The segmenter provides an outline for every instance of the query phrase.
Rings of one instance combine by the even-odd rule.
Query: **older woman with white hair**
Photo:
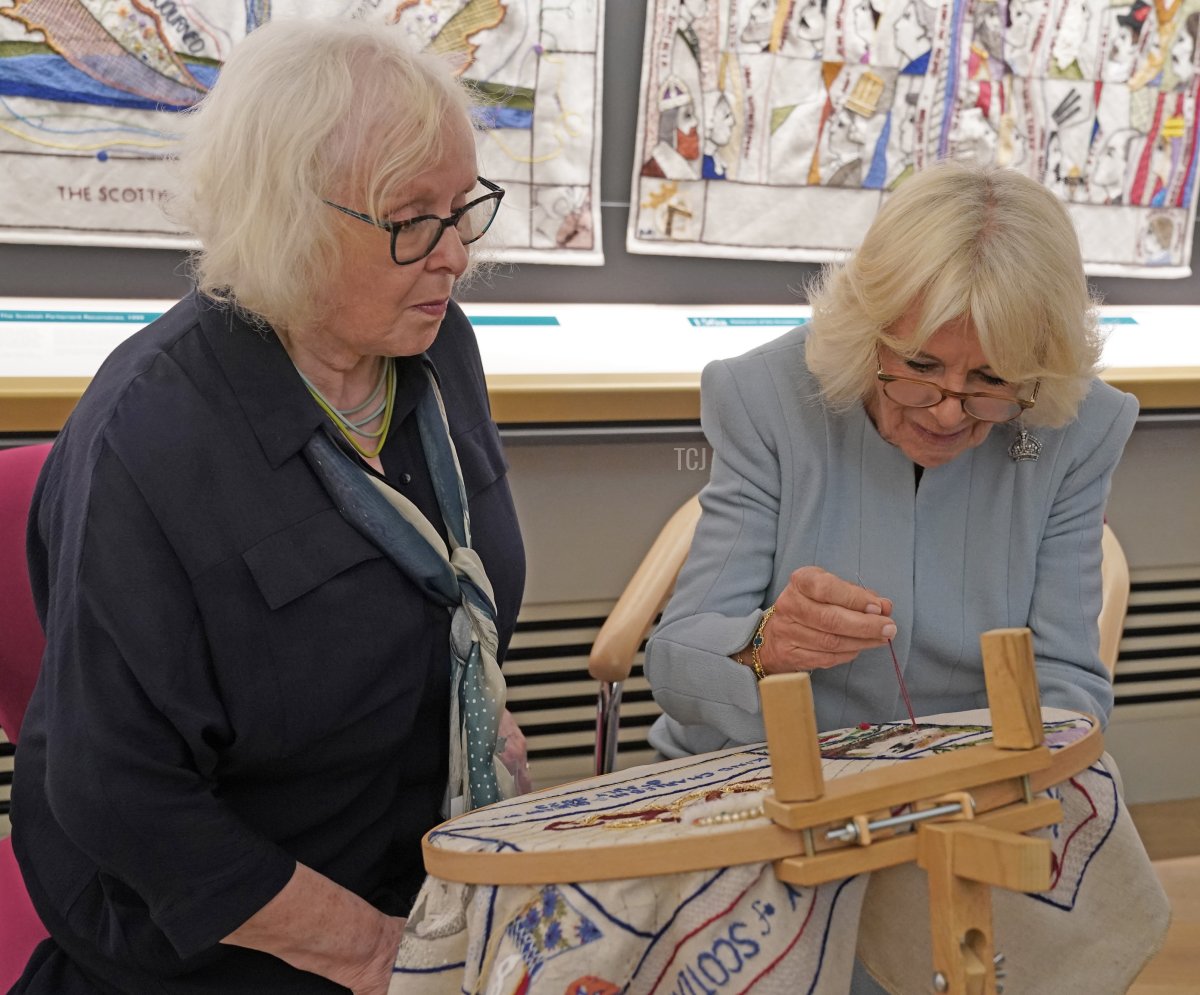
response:
[[[1111,477],[1135,421],[1137,401],[1094,378],[1101,346],[1074,228],[1064,208],[1046,189],[1010,169],[945,162],[917,174],[884,204],[858,250],[814,287],[812,323],[735,359],[712,363],[702,375],[702,423],[715,455],[696,536],[672,598],[647,649],[646,671],[664,713],[651,730],[651,743],[671,757],[764,740],[756,681],[768,674],[810,671],[820,729],[908,718],[895,667],[899,665],[917,715],[986,707],[978,633],[995,627],[1031,627],[1042,703],[1108,717],[1113,702],[1110,680],[1098,656],[1101,532]]]
[[[419,838],[455,807],[479,805],[513,792],[524,741],[505,713],[498,669],[513,629],[524,582],[524,553],[472,329],[450,295],[468,265],[467,246],[488,231],[504,191],[478,176],[469,97],[444,64],[405,49],[392,30],[356,22],[268,22],[237,47],[214,88],[186,123],[178,212],[203,245],[195,260],[197,290],[114,352],[95,377],[51,452],[35,497],[29,535],[31,576],[48,643],[40,679],[27,714],[13,796],[14,845],[31,897],[51,936],[32,957],[16,992],[384,993],[409,909],[423,879]]]

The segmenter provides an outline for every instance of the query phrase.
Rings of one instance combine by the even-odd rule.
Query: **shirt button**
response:
[[[412,476],[410,473],[405,472],[405,473],[400,474],[400,480],[402,484],[407,484],[411,482]]]

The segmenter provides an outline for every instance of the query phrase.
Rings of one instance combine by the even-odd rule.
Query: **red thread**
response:
[[[1068,851],[1077,834],[1088,824],[1099,816],[1098,808],[1085,787],[1075,777],[1071,777],[1068,782],[1079,791],[1087,802],[1091,812],[1080,821],[1063,842],[1061,851],[1062,855],[1059,865],[1053,877],[1050,890],[1054,889],[1058,884],[1065,867]]]

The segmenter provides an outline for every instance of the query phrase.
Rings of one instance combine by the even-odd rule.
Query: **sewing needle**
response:
[[[888,638],[887,642],[893,663],[900,690],[909,716],[911,725],[915,731],[918,727],[909,694],[894,648],[892,640]],[[857,575],[859,587],[865,587],[860,575]]]
[[[912,727],[914,730],[918,728],[910,697],[893,646],[892,639],[887,640],[893,662],[901,693],[907,709]]]

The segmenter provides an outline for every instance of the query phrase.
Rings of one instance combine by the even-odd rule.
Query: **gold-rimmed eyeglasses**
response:
[[[391,257],[398,266],[418,262],[432,253],[447,228],[455,227],[464,246],[475,242],[487,232],[494,220],[505,192],[501,187],[482,177],[477,177],[478,183],[490,192],[453,211],[449,216],[424,215],[402,221],[383,221],[328,200],[325,204],[347,215],[389,232]]]
[[[1025,411],[1035,406],[1040,386],[1040,380],[1035,382],[1032,394],[1028,399],[983,392],[966,393],[950,390],[930,381],[897,376],[885,373],[881,367],[877,373],[877,378],[883,385],[883,392],[891,400],[905,407],[927,408],[937,405],[946,397],[952,397],[960,400],[965,413],[979,421],[1002,423],[1012,421]]]

